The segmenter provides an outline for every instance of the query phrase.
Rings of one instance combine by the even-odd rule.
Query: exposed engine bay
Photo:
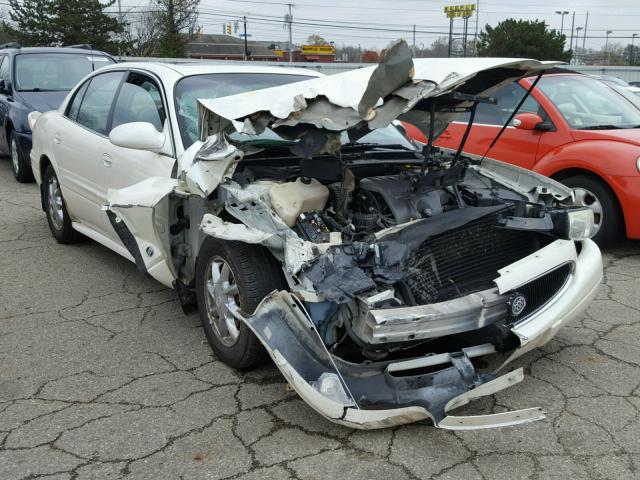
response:
[[[551,194],[532,195],[518,192],[483,174],[478,162],[464,157],[454,164],[452,153],[434,151],[434,163],[424,170],[419,153],[405,152],[403,160],[349,161],[332,156],[314,158],[313,163],[303,159],[286,168],[269,166],[269,158],[247,158],[239,164],[232,180],[245,193],[252,192],[250,204],[272,212],[302,241],[313,243],[321,254],[303,264],[288,277],[293,291],[298,293],[329,350],[351,361],[391,358],[407,351],[420,352],[425,342],[447,335],[460,335],[459,346],[468,346],[463,333],[482,328],[503,332],[500,348],[509,349],[516,340],[508,329],[509,324],[525,317],[548,300],[564,283],[570,272],[558,272],[556,282],[520,312],[509,314],[509,294],[499,294],[494,282],[500,269],[542,248],[563,235],[562,222],[564,211]],[[386,316],[395,309],[430,305],[433,311],[426,321],[414,318],[409,332],[405,321],[390,317],[380,322],[370,312]],[[448,308],[453,316],[468,315],[445,327],[434,327],[433,314],[439,309],[441,315]],[[232,208],[230,213],[246,223],[251,223],[240,210]],[[283,258],[287,255],[274,249],[274,253]]]

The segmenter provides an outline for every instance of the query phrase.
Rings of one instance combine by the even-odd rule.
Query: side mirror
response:
[[[11,93],[10,91],[10,87],[5,80],[0,80],[0,93],[3,94],[7,94],[7,95]]]
[[[537,130],[539,125],[544,123],[543,119],[538,115],[533,113],[521,113],[516,115],[512,123],[515,128],[523,130]]]
[[[111,130],[109,137],[110,142],[115,145],[125,148],[158,152],[162,150],[166,140],[166,136],[163,132],[158,132],[152,124],[147,122],[133,122],[120,125]]]

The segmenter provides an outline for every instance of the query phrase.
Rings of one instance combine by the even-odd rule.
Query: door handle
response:
[[[55,144],[59,144],[61,143],[61,139],[59,135],[54,135],[53,140],[53,141]]]
[[[112,166],[112,160],[111,156],[107,154],[103,154],[102,157],[102,162],[104,167],[109,168]]]

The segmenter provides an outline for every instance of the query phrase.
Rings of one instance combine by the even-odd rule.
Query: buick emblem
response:
[[[509,298],[508,304],[510,311],[511,316],[516,317],[518,316],[525,310],[527,303],[526,297],[520,293],[515,293]]]

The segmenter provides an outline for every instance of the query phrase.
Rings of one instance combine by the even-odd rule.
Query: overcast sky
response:
[[[448,32],[449,23],[443,12],[443,6],[474,2],[462,2],[431,0],[377,0],[355,1],[333,0],[273,0],[254,1],[222,0],[201,0],[200,9],[202,13],[199,23],[203,26],[206,33],[221,33],[225,15],[247,15],[249,19],[248,29],[252,40],[268,40],[287,41],[287,32],[277,20],[287,12],[287,1],[293,3],[294,24],[293,29],[294,43],[302,42],[308,35],[316,33],[339,45],[343,44],[382,48],[391,40],[401,37],[412,40],[412,25],[416,23],[416,44],[427,46],[442,34],[435,32]],[[575,12],[575,27],[584,27],[587,10],[589,14],[587,30],[586,47],[599,48],[604,45],[606,30],[613,30],[609,42],[627,44],[631,40],[613,37],[630,37],[632,33],[640,33],[640,0],[564,0],[560,2],[556,0],[480,0],[478,17],[480,30],[487,23],[494,25],[507,18],[534,19],[544,20],[552,28],[560,29],[561,16],[555,13],[560,3],[565,11]],[[571,14],[564,16],[564,32],[569,38],[571,31]],[[296,21],[308,23],[322,22],[345,28],[335,28],[302,24],[296,25]],[[251,19],[252,15],[273,17],[272,21]],[[383,29],[397,29],[400,31],[370,30],[362,29],[360,23],[367,27]],[[462,31],[462,19],[455,21],[454,31]],[[470,33],[475,31],[475,17],[469,20]]]

